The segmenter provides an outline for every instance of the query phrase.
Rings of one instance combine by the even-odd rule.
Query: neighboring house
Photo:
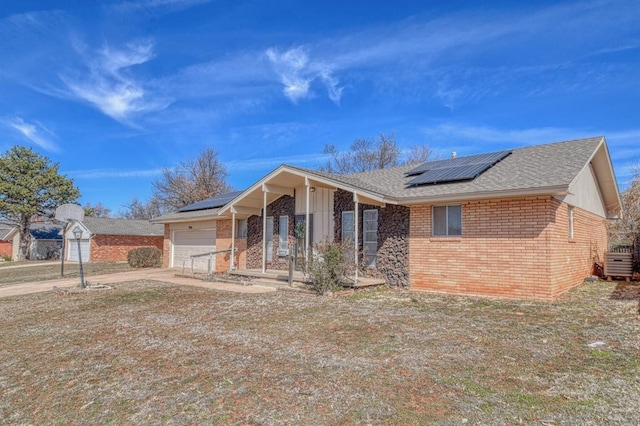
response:
[[[13,240],[15,235],[16,234],[12,232],[15,226],[0,224],[0,258],[6,258],[13,259]]]
[[[54,224],[36,223],[32,223],[30,229],[31,238],[30,257],[31,260],[53,260],[60,259],[63,243],[63,230],[62,226]]]
[[[155,246],[162,250],[164,237],[163,236],[164,230],[162,225],[151,224],[148,220],[133,220],[106,218],[85,217],[83,221],[70,224],[66,232],[67,245],[66,250],[66,259],[72,261],[78,261],[78,244],[73,232],[77,225],[83,232],[80,242],[80,251],[83,262],[107,262],[126,261],[128,252],[132,249],[144,246]]]
[[[309,258],[313,253],[302,248],[325,241],[336,241],[349,245],[356,241],[358,250],[352,250],[353,262],[366,275],[384,277],[389,285],[444,293],[544,300],[553,300],[591,274],[595,263],[602,263],[607,245],[606,219],[618,215],[621,203],[605,137],[589,138],[397,167],[350,175],[336,175],[285,165],[281,166],[243,192],[207,200],[153,220],[165,225],[164,266],[179,267],[185,256],[185,248],[190,253],[228,250],[215,256],[215,270],[248,269],[286,269],[288,256]],[[229,252],[235,253],[231,263]]]
[[[62,236],[62,226],[55,224],[37,222],[31,223],[30,228],[31,241],[29,247],[29,259],[34,260],[51,260],[60,259],[60,256],[63,243]],[[8,233],[5,238],[11,241],[12,245],[11,256],[14,261],[20,259],[20,243],[21,239],[18,227],[13,227]]]

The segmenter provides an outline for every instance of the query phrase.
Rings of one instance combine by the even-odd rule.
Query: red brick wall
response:
[[[468,202],[462,203],[463,228],[462,237],[431,237],[431,205],[411,206],[409,264],[411,288],[447,293],[525,299],[551,300],[568,289],[581,283],[583,279],[591,273],[590,253],[595,245],[601,252],[606,246],[606,232],[603,219],[574,208],[575,232],[576,238],[571,243],[568,239],[567,205],[550,197],[533,197],[529,198]]]
[[[132,249],[144,246],[153,246],[158,247],[161,251],[163,248],[163,236],[134,236],[112,235],[97,235],[89,241],[91,241],[90,261],[95,262],[103,262],[126,261],[128,252]]]
[[[217,222],[216,239],[216,250],[220,250],[231,249],[232,241],[231,242],[232,231],[231,220],[220,220]],[[242,239],[235,238],[235,248],[237,249],[234,256],[234,260],[238,267],[239,268],[246,269],[246,251],[247,243],[246,238]],[[224,272],[229,270],[230,253],[221,253],[216,256],[216,272]]]
[[[607,236],[606,219],[578,208],[573,208],[574,226],[573,240],[568,238],[569,220],[568,205],[553,199],[555,205],[553,211],[555,215],[549,226],[550,256],[550,266],[552,289],[552,294],[554,298],[581,283],[585,277],[593,273],[594,262],[603,263],[604,259],[604,253],[607,248]]]
[[[10,241],[6,241],[2,240],[4,241],[0,241],[0,257],[8,256],[11,257],[12,255],[12,244]]]

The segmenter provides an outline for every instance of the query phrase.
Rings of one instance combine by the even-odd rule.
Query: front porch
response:
[[[289,277],[288,271],[284,270],[265,270],[264,272],[260,269],[237,269],[237,270],[228,271],[229,275],[252,280],[261,280],[278,282],[284,284],[288,283]],[[359,275],[357,282],[354,282],[353,278],[345,277],[345,287],[354,289],[385,285],[386,281],[381,278],[363,277]],[[293,271],[292,280],[295,283],[300,283],[309,285],[312,284],[311,278],[300,271]]]

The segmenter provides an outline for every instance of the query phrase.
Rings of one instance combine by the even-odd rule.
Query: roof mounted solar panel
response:
[[[509,155],[512,151],[499,151],[490,153],[430,162],[425,163],[407,172],[406,177],[415,177],[406,184],[409,186],[468,180],[474,179],[478,176]]]
[[[217,208],[221,207],[225,205],[231,201],[244,191],[235,191],[229,193],[221,194],[192,204],[185,206],[178,210],[178,212],[185,212]]]

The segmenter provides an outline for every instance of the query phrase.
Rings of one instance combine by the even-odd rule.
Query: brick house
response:
[[[0,222],[0,258],[13,258],[13,240],[14,232],[13,234],[14,227],[10,225],[5,225]]]
[[[75,226],[80,227],[83,232],[80,242],[80,250],[83,262],[109,262],[126,261],[128,252],[132,249],[144,246],[154,246],[162,250],[164,242],[164,230],[162,225],[152,224],[146,220],[132,220],[108,218],[85,217],[83,221],[69,226],[66,232],[66,260],[78,261],[78,245],[73,233]]]
[[[35,222],[30,224],[29,232],[31,239],[28,249],[29,251],[28,258],[31,260],[55,260],[60,258],[63,241],[62,232],[62,226],[53,223]],[[14,261],[20,260],[21,256],[20,251],[21,238],[18,227],[14,226],[4,236],[4,241],[10,242],[11,246],[11,251],[6,255],[11,256]]]
[[[359,274],[384,278],[390,285],[435,292],[523,299],[552,300],[567,290],[580,284],[592,271],[594,263],[602,263],[607,245],[606,219],[619,213],[621,202],[605,138],[596,137],[397,167],[350,175],[336,175],[285,165],[279,167],[246,190],[228,197],[215,197],[153,221],[165,225],[165,267],[173,267],[188,242],[191,252],[216,252],[214,270],[248,269],[261,270],[287,268],[287,256],[309,258],[313,250],[303,248],[325,241],[357,243],[357,250],[352,250],[356,281]]]

